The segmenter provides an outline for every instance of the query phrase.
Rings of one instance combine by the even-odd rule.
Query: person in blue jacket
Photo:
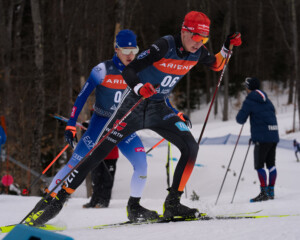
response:
[[[4,143],[5,145],[6,139],[6,135],[4,130],[0,124],[0,158],[1,156],[1,148]]]
[[[250,202],[265,201],[269,199],[274,199],[274,187],[277,175],[277,170],[275,165],[276,149],[279,139],[277,119],[275,113],[275,109],[272,103],[269,99],[266,93],[259,89],[260,87],[260,83],[258,79],[254,77],[246,77],[245,84],[246,90],[248,94],[241,108],[236,117],[236,121],[240,124],[244,124],[249,116],[250,117],[251,137],[252,142],[255,144],[254,153],[254,166],[258,174],[258,179],[259,177],[261,191],[258,196],[250,200]],[[267,175],[264,168],[265,164],[269,172],[269,181],[267,184]]]

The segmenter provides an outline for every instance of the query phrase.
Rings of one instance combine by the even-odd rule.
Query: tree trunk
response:
[[[115,14],[115,18],[116,22],[115,25],[115,32],[114,36],[116,37],[117,33],[124,28],[125,13],[126,9],[125,4],[126,4],[126,0],[117,0],[116,3]]]
[[[294,77],[293,86],[295,85],[298,90],[298,91],[295,92],[296,95],[298,95],[298,108],[299,123],[300,121],[300,111],[299,113],[300,107],[299,88],[299,81],[300,83],[299,74],[299,68],[298,63],[299,65],[298,56],[298,40],[297,21],[297,16],[296,11],[295,0],[290,0],[291,8],[292,24],[291,22],[293,44],[292,45],[292,51],[294,59]],[[296,119],[296,113],[294,109],[293,127],[293,131],[295,131],[296,127],[295,125]],[[292,103],[292,98],[291,101]]]
[[[260,76],[260,65],[261,67],[260,61],[260,57],[262,53],[261,50],[262,37],[263,29],[263,24],[262,19],[263,13],[262,15],[263,9],[263,2],[261,1],[259,1],[259,4],[257,14],[257,37],[255,45],[256,45],[256,62],[257,60],[255,67],[256,65],[256,76]]]
[[[224,100],[223,117],[222,121],[227,121],[228,119],[228,107],[229,89],[229,68],[226,69],[228,70],[224,72]],[[231,2],[233,1],[229,0],[227,4],[227,8],[228,10],[226,14],[226,18],[224,22],[225,24],[224,28],[225,36],[227,36],[228,35],[230,31],[231,19],[231,15],[232,9],[231,11],[232,6]]]
[[[43,43],[43,29],[41,17],[40,12],[40,5],[39,0],[31,0],[31,6],[34,36],[34,42],[35,66],[37,70],[37,75],[34,79],[34,87],[33,91],[34,95],[34,102],[36,105],[32,107],[33,116],[35,124],[33,126],[33,134],[31,154],[31,161],[30,166],[40,172],[41,145],[42,138],[43,134],[43,128],[45,109],[45,102],[44,79],[44,66]],[[37,184],[36,186],[32,191],[33,194],[37,194],[39,188]]]
[[[292,56],[288,58],[291,61],[288,61],[289,68],[291,69],[295,68],[293,66],[293,64],[296,64],[292,62],[295,60],[293,54],[292,46],[291,45],[288,41],[288,37],[290,37],[290,34],[289,34],[284,26],[282,21],[279,16],[278,11],[278,10],[274,4],[273,0],[269,0],[270,4],[272,8],[277,22],[281,32],[281,36],[283,39],[283,45],[285,45],[289,52]],[[289,87],[288,102],[288,104],[291,104],[293,99],[293,92],[294,84],[293,84],[295,80],[293,80],[295,76],[292,74]]]
[[[10,84],[11,66],[12,39],[12,29],[13,19],[14,1],[9,1],[8,7],[4,10],[4,6],[6,1],[0,0],[0,66],[4,71],[4,78],[3,76],[4,82],[2,86],[0,87],[4,89],[3,93],[4,93],[3,97],[0,97],[1,102],[3,107],[1,107],[0,112],[1,115],[5,115],[8,123],[10,122],[9,117],[7,114],[9,111],[11,101],[10,100],[10,94],[11,88]]]

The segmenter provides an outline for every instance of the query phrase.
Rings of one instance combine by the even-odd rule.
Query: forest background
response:
[[[203,11],[211,20],[210,39],[206,46],[212,54],[219,52],[226,37],[230,32],[241,31],[243,43],[239,48],[235,48],[217,97],[224,99],[221,107],[216,100],[214,106],[214,114],[222,112],[222,121],[228,121],[229,97],[239,98],[245,76],[255,76],[262,80],[272,81],[274,92],[279,83],[283,83],[285,89],[289,89],[285,104],[294,104],[295,111],[292,131],[299,131],[296,126],[300,119],[299,112],[300,104],[299,53],[299,44],[300,0],[265,0],[200,0],[64,0],[0,0],[0,114],[5,120],[7,139],[5,147],[6,154],[39,173],[47,166],[66,144],[63,137],[65,125],[48,116],[56,113],[68,117],[75,100],[92,68],[102,61],[113,58],[114,50],[114,40],[116,32],[125,28],[133,30],[137,34],[138,45],[142,51],[161,36],[179,33],[185,15],[189,10]],[[210,102],[220,75],[204,67],[195,67],[176,87],[171,96],[173,103],[188,114]],[[0,161],[0,177],[9,172],[22,187],[28,186],[35,177],[17,166]],[[80,122],[89,119],[94,99],[90,97],[79,118]],[[51,177],[61,165],[57,162],[54,168],[46,173]],[[37,194],[39,190],[38,184],[31,194]],[[64,159],[71,155],[70,149]]]

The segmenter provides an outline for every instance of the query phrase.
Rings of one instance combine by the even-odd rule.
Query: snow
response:
[[[78,240],[121,239],[139,240],[156,239],[172,240],[177,239],[229,239],[233,240],[246,239],[300,239],[300,216],[278,217],[236,220],[220,220],[172,223],[122,227],[98,230],[85,229],[89,226],[127,221],[126,211],[132,168],[129,162],[122,155],[118,162],[115,183],[110,207],[106,209],[83,209],[82,205],[89,199],[81,197],[72,197],[58,216],[49,222],[58,225],[66,225],[68,229],[60,233]],[[249,199],[255,197],[259,192],[259,185],[257,175],[253,168],[253,146],[251,146],[233,204],[231,204],[233,194],[247,150],[248,145],[238,145],[217,205],[215,203],[227,167],[235,145],[200,145],[197,161],[202,167],[196,166],[187,185],[185,193],[181,202],[191,207],[196,207],[201,211],[213,216],[223,214],[251,212],[263,210],[255,215],[273,215],[300,214],[300,164],[296,160],[294,152],[286,149],[277,148],[277,166],[278,176],[275,191],[275,200],[257,203],[250,203]],[[144,206],[162,213],[162,206],[167,193],[166,172],[165,167],[167,155],[167,144],[163,143],[151,152],[152,156],[148,156],[148,179],[141,203]],[[39,198],[4,195],[0,195],[0,226],[17,223],[31,210]],[[300,132],[286,135],[286,131],[292,129],[293,106],[288,106],[284,104],[287,98],[285,92],[279,95],[268,92],[276,108],[281,138],[291,140],[296,138],[300,141]],[[238,109],[233,107],[230,111],[230,120],[226,122],[221,122],[219,116],[214,117],[212,112],[203,137],[216,137],[225,135],[229,133],[238,135],[242,127],[233,120]],[[208,108],[208,106],[192,114],[193,127],[192,132],[195,138],[199,137]],[[140,131],[147,150],[161,139],[155,133],[148,131]],[[250,136],[249,121],[244,126],[242,135]],[[194,190],[201,198],[197,201],[193,201],[189,198]],[[172,145],[172,158],[179,158],[179,151]],[[177,161],[173,161],[171,169],[175,167]],[[0,239],[4,238],[7,234],[0,234]],[[236,105],[232,101],[232,106]]]

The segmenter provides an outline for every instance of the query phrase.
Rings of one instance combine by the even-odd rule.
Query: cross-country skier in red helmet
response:
[[[210,36],[210,20],[203,12],[191,11],[185,16],[180,33],[174,36],[170,35],[162,37],[144,51],[123,70],[122,75],[128,86],[124,92],[117,110],[108,121],[104,131],[98,136],[99,140],[131,109],[134,104],[142,98],[144,99],[126,118],[122,123],[122,127],[113,131],[85,160],[73,173],[72,177],[58,193],[58,199],[54,199],[41,214],[32,218],[31,225],[42,225],[58,214],[67,198],[82,182],[90,170],[99,164],[114,147],[127,136],[136,131],[143,129],[151,129],[176,146],[181,151],[181,156],[175,170],[172,186],[168,189],[169,193],[164,203],[164,217],[169,220],[178,216],[185,218],[196,217],[200,215],[198,209],[190,208],[181,204],[180,199],[186,184],[193,170],[198,151],[198,145],[185,122],[185,117],[181,118],[167,106],[166,99],[178,82],[196,65],[203,64],[216,72],[223,69],[230,45],[241,46],[241,33],[236,33],[228,35],[219,53],[215,55],[209,53],[205,46]],[[134,211],[140,199],[130,199],[127,208],[128,212]]]

